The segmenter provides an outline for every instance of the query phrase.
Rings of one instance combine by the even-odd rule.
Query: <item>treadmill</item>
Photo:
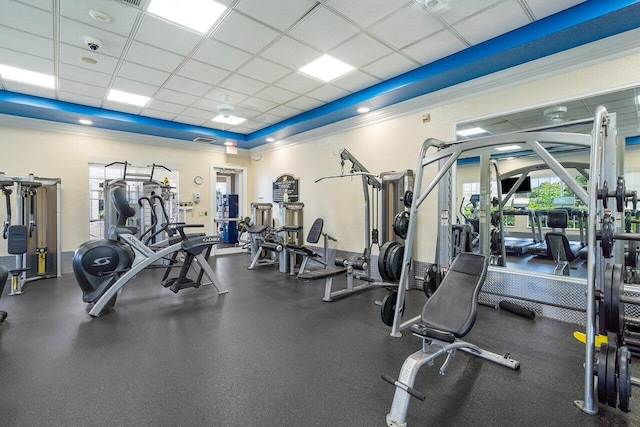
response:
[[[532,238],[512,237],[504,237],[506,254],[520,256],[529,253],[531,248],[542,240],[537,239],[534,215],[533,211],[521,209],[522,210],[509,211],[505,211],[503,215],[511,215],[522,216],[527,215],[532,234]]]

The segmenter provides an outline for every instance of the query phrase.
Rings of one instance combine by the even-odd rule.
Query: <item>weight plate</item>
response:
[[[397,299],[397,291],[390,291],[385,297],[382,302],[381,309],[381,317],[384,324],[388,326],[392,326],[393,324]],[[404,303],[400,314],[404,313]]]
[[[428,299],[433,293],[437,289],[438,283],[438,274],[437,269],[438,269],[436,264],[431,264],[427,270],[423,284],[423,290]]]
[[[390,277],[394,283],[399,281],[401,277],[402,269],[403,265],[404,249],[404,245],[397,245],[394,249],[390,256],[389,263],[388,261]]]
[[[608,209],[608,183],[605,179],[602,189],[600,191],[599,198],[601,198],[604,209]]]
[[[622,341],[622,335],[624,331],[624,304],[621,300],[621,293],[624,282],[623,272],[623,268],[621,264],[615,264],[613,269],[612,282],[612,291],[611,295],[612,305],[611,317],[612,325],[616,330],[611,332],[615,333],[618,337],[618,341]]]
[[[396,235],[402,239],[406,239],[407,234],[409,226],[410,213],[407,211],[402,211],[394,217],[392,225],[393,230]]]
[[[617,349],[615,345],[609,345],[607,355],[607,366],[606,387],[607,403],[610,407],[617,408],[617,384],[616,380],[617,364],[618,359],[617,356]]]
[[[404,194],[403,199],[403,203],[406,208],[410,208],[412,204],[413,197],[413,193],[411,190],[407,190]]]
[[[597,374],[598,378],[597,387],[598,401],[602,404],[606,404],[607,401],[606,396],[607,363],[608,349],[607,343],[602,343],[599,350],[598,361],[598,365]]]
[[[617,178],[616,189],[616,207],[618,212],[624,212],[625,197],[626,189],[624,177],[620,176]]]
[[[625,260],[625,266],[634,269],[637,267],[637,242],[635,241],[629,241],[628,244],[628,249]]]
[[[631,395],[631,380],[630,361],[631,355],[629,349],[625,346],[619,348],[618,363],[618,382],[619,408],[624,412],[629,412],[629,402]]]
[[[605,258],[611,258],[612,256],[614,241],[613,235],[615,231],[615,225],[611,215],[607,213],[603,216],[601,229],[600,234],[601,245],[602,253]]]
[[[385,269],[387,261],[386,260],[389,254],[390,248],[400,243],[394,241],[390,241],[383,244],[380,250],[378,261],[378,270],[381,277],[383,281],[387,282],[391,281],[386,273]]]
[[[603,311],[604,323],[605,331],[612,332],[613,326],[612,318],[611,313],[613,309],[612,305],[613,269],[613,264],[607,264],[605,268],[604,279],[603,297],[604,301],[603,305],[604,309]]]

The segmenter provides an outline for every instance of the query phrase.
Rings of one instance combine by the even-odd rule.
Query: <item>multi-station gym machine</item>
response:
[[[9,295],[18,295],[23,293],[24,284],[31,281],[61,276],[60,209],[60,196],[61,180],[57,178],[43,178],[32,175],[26,176],[9,176],[0,171],[0,190],[4,196],[6,215],[2,231],[3,237],[7,242],[7,252],[11,255],[15,255],[15,267],[9,270],[9,275],[11,288]],[[12,216],[12,199],[15,210]]]

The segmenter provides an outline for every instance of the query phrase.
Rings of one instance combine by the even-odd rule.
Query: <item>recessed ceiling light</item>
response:
[[[36,86],[44,87],[52,89],[55,89],[55,80],[54,76],[5,65],[0,64],[0,76],[5,80],[18,82]]]
[[[323,56],[300,68],[299,71],[306,74],[326,82],[333,80],[355,69],[355,68],[328,55],[323,55]]]
[[[496,151],[511,151],[521,149],[521,146],[517,145],[510,145],[506,146],[500,146],[495,148]]]
[[[173,0],[151,0],[146,12],[150,13],[203,34],[207,33],[212,26],[225,11],[227,7],[212,0],[191,0],[188,2],[181,2]]]
[[[233,125],[236,125],[241,123],[245,121],[247,119],[245,118],[235,116],[219,114],[219,115],[213,118],[212,121],[222,123]]]
[[[224,142],[224,145],[227,146],[233,146],[234,144],[234,143],[230,141],[228,141]]]
[[[636,98],[636,101],[639,105],[640,103],[640,95]]]
[[[151,98],[145,96],[133,94],[127,92],[111,89],[107,97],[107,100],[115,102],[121,103],[143,107],[148,103]]]
[[[269,142],[274,142],[275,140],[275,138],[271,137],[266,138],[266,141]]]
[[[103,12],[93,9],[89,11],[89,15],[94,19],[99,22],[104,23],[110,22],[111,20],[111,16]]]
[[[81,124],[86,125],[91,125],[94,123],[90,120],[86,119],[80,119],[77,121]]]
[[[361,114],[366,113],[370,111],[370,108],[366,107],[361,107],[357,109],[357,112]]]
[[[80,59],[81,61],[91,65],[94,65],[98,63],[98,61],[92,58],[88,57],[81,57]]]
[[[480,134],[485,133],[487,133],[487,131],[479,127],[474,127],[476,128],[473,128],[462,130],[455,132],[460,136],[466,137],[468,136]]]

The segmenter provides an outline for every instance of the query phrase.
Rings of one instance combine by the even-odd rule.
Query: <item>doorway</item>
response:
[[[224,243],[219,244],[216,250],[216,254],[225,254],[246,252],[243,248],[237,232],[237,223],[247,215],[247,190],[246,167],[211,165],[210,200],[211,222],[210,226],[214,233],[221,235]]]

